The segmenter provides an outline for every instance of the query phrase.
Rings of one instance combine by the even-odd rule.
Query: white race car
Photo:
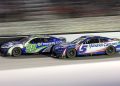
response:
[[[20,56],[22,54],[28,54],[29,52],[29,54],[33,53],[31,54],[36,53],[40,53],[51,52],[52,49],[54,45],[62,43],[66,41],[66,39],[64,38],[58,38],[51,36],[40,35],[36,36],[31,36],[24,38],[19,41],[13,41],[5,43],[1,46],[0,50],[2,55],[6,56],[7,55],[16,56]]]
[[[70,43],[65,43],[64,45],[64,43],[54,46],[53,51],[53,55],[60,58],[73,58],[77,56],[87,55],[102,54],[112,55],[115,54],[115,53],[120,51],[120,39],[112,38],[105,37],[99,36],[83,36],[81,37],[80,37],[76,39]]]

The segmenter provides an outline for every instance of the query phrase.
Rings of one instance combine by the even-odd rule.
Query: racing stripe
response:
[[[107,49],[105,48],[98,50],[88,53],[84,53],[84,54],[88,54],[100,52],[103,52]]]
[[[63,52],[62,57],[66,55],[66,48]]]
[[[42,50],[46,49],[48,47],[46,46],[41,46],[41,47],[35,50],[35,52],[40,52]]]

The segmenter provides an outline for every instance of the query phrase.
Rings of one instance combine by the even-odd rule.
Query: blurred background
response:
[[[120,30],[120,25],[119,27],[120,21],[119,23],[120,15],[120,0],[0,0],[0,34],[18,34],[35,33],[40,34],[38,33],[48,33],[67,32],[73,32],[88,31],[100,29],[100,30],[104,30],[107,28],[107,30]],[[101,25],[102,22],[107,23],[107,26]],[[107,27],[105,28],[101,27],[102,26]],[[96,27],[100,27],[100,28],[94,28]],[[115,24],[113,24],[114,21]],[[111,25],[112,22],[112,26]],[[33,30],[34,28],[34,32]]]
[[[1,22],[16,21],[40,20],[56,19],[67,18],[77,18],[81,17],[98,16],[116,15],[119,15],[120,13],[120,0],[0,0],[0,20]]]

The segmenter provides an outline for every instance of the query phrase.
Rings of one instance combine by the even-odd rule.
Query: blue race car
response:
[[[120,51],[120,39],[113,38],[109,38],[100,36],[82,36],[69,43],[64,43],[54,46],[52,54],[57,57],[62,58],[73,58],[77,56],[89,55],[100,54],[104,54],[111,55],[115,54],[115,53]]]
[[[16,56],[21,56],[19,55],[28,53],[30,54],[37,53],[37,54],[40,53],[51,52],[52,49],[54,45],[62,43],[66,41],[66,39],[64,38],[57,38],[52,36],[42,35],[37,35],[33,36],[35,35],[27,37],[26,37],[18,41],[13,41],[5,43],[1,46],[0,50],[2,55],[7,56],[5,55]]]

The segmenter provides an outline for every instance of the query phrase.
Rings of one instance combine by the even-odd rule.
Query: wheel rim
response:
[[[21,50],[19,48],[15,48],[13,51],[13,56],[19,56],[21,54]]]
[[[70,56],[74,56],[74,54],[75,54],[73,50],[72,50],[70,51],[69,52]]]
[[[109,53],[113,53],[114,51],[114,50],[111,46],[108,50]]]
[[[76,55],[76,51],[73,49],[69,50],[68,49],[67,56],[69,58],[74,58]]]
[[[110,46],[109,48],[108,46],[106,53],[108,54],[106,55],[111,55],[115,54],[116,51],[114,47]]]

